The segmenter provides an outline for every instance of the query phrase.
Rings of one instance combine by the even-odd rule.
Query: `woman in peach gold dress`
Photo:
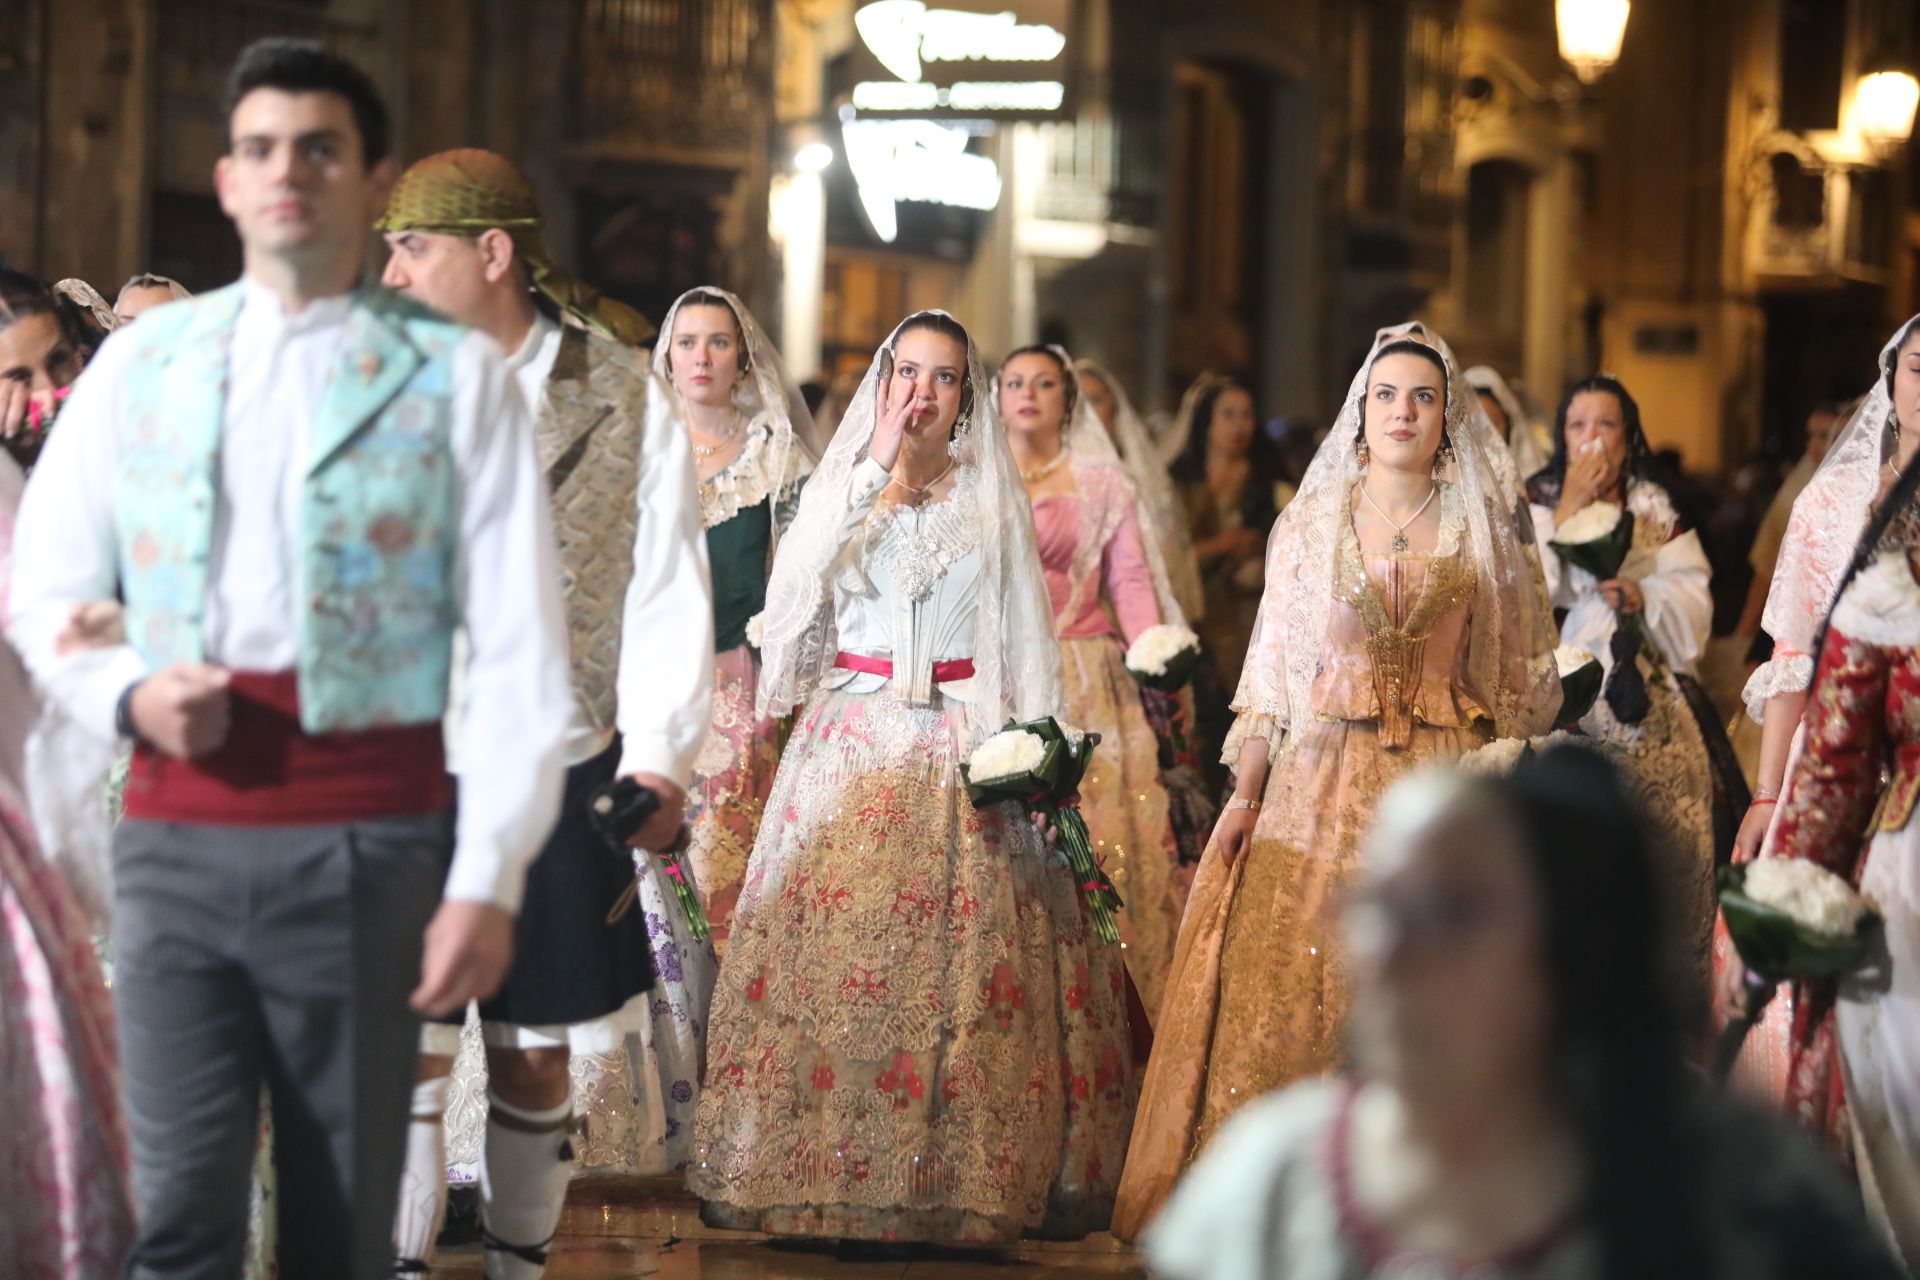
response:
[[[1193,1156],[1236,1109],[1270,1089],[1338,1067],[1348,985],[1332,908],[1357,870],[1356,845],[1383,791],[1416,765],[1458,757],[1492,737],[1530,737],[1548,730],[1560,706],[1554,631],[1536,557],[1488,458],[1477,401],[1446,354],[1417,340],[1379,343],[1353,381],[1346,405],[1271,537],[1264,594],[1237,695],[1224,757],[1236,765],[1236,787],[1196,878],[1176,950],[1117,1203],[1114,1234],[1132,1240],[1153,1215]]]

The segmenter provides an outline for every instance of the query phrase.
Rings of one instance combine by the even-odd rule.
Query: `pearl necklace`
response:
[[[736,414],[733,425],[722,435],[714,438],[714,443],[702,444],[696,437],[693,441],[693,449],[696,459],[704,461],[734,446],[743,435],[747,424],[744,418]]]
[[[1035,468],[1021,470],[1021,477],[1024,483],[1030,485],[1039,483],[1062,467],[1068,460],[1070,453],[1068,446],[1063,443],[1054,457],[1045,463]]]

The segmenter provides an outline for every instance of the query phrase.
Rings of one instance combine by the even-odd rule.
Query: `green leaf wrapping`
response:
[[[1562,677],[1563,703],[1555,722],[1557,727],[1569,727],[1577,723],[1592,709],[1600,694],[1604,680],[1604,669],[1597,658]]]
[[[1086,733],[1077,752],[1056,719],[1049,717],[1027,722],[1009,722],[1001,731],[1022,730],[1041,738],[1047,745],[1041,763],[1028,773],[981,782],[974,781],[968,763],[959,767],[968,796],[977,809],[1003,801],[1013,801],[1026,809],[1043,814],[1059,833],[1059,846],[1074,873],[1077,888],[1089,912],[1094,933],[1104,944],[1117,944],[1120,939],[1114,912],[1123,904],[1117,892],[1094,856],[1088,831],[1077,807],[1064,803],[1075,794],[1089,767],[1099,734]]]
[[[1623,511],[1621,519],[1609,536],[1577,544],[1567,544],[1550,540],[1549,545],[1568,563],[1584,569],[1602,582],[1616,578],[1632,545],[1635,519],[1631,511]]]
[[[1158,674],[1149,674],[1127,667],[1129,672],[1142,686],[1165,692],[1176,692],[1188,684],[1199,664],[1201,654],[1196,647],[1180,651],[1167,661],[1164,671]]]

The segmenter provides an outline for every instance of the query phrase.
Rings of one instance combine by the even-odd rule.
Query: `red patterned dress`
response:
[[[1808,705],[1804,755],[1789,781],[1774,834],[1774,855],[1813,859],[1855,884],[1886,918],[1886,963],[1842,984],[1806,984],[1796,991],[1786,1100],[1794,1115],[1844,1152],[1850,1147],[1868,1205],[1896,1242],[1910,1270],[1920,1263],[1920,838],[1912,819],[1920,792],[1920,591],[1905,556],[1894,553],[1863,572],[1836,606]]]

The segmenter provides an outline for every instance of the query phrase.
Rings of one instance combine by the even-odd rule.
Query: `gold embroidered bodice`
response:
[[[1476,574],[1469,550],[1464,544],[1466,521],[1457,489],[1448,485],[1442,494],[1442,530],[1432,555],[1364,555],[1349,520],[1343,530],[1336,566],[1335,594],[1328,620],[1327,647],[1311,692],[1316,717],[1324,721],[1357,720],[1378,722],[1382,747],[1392,750],[1407,747],[1415,720],[1435,727],[1463,728],[1488,715],[1478,697],[1464,684]]]

